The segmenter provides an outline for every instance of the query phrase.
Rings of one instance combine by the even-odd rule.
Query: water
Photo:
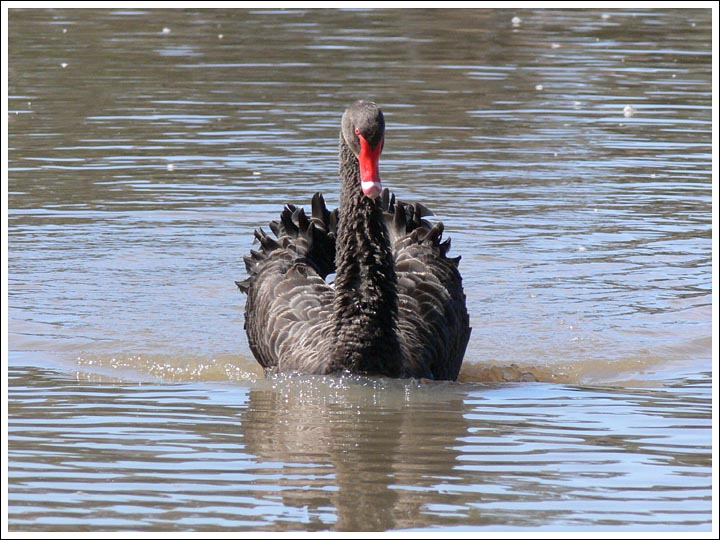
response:
[[[542,530],[711,531],[712,300],[711,295],[711,10],[83,10],[39,9],[9,11],[9,142],[8,217],[9,527],[11,531],[76,530]],[[242,328],[244,299],[232,282],[245,276],[241,257],[252,247],[252,229],[275,218],[285,202],[307,205],[315,190],[337,205],[337,132],[343,108],[357,98],[375,99],[385,111],[388,128],[381,169],[385,184],[406,200],[424,201],[444,223],[461,263],[473,330],[460,382],[434,384],[366,378],[264,377],[252,357]]]

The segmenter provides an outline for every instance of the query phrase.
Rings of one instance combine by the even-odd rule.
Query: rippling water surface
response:
[[[9,11],[8,364],[10,530],[387,530],[391,529],[709,531],[711,526],[711,189],[711,10],[137,10],[14,9]],[[307,205],[315,190],[337,205],[337,134],[343,109],[357,98],[372,98],[384,108],[388,128],[381,166],[384,183],[405,200],[423,201],[444,222],[461,265],[474,330],[458,384],[333,377],[264,377],[252,357],[242,328],[244,299],[232,282],[245,276],[241,257],[252,247],[252,229],[273,220],[286,202]]]

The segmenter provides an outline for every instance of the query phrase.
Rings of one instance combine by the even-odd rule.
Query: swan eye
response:
[[[356,127],[354,130],[354,132],[356,135],[360,135],[360,129]]]

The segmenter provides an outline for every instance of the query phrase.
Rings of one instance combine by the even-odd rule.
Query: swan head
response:
[[[355,102],[344,112],[342,120],[342,134],[346,143],[355,155],[359,163],[361,187],[364,194],[371,199],[376,199],[382,190],[379,172],[379,157],[383,149],[385,126],[384,117],[380,108],[373,102],[361,100]]]

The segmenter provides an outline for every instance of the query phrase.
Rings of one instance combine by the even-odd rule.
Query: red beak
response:
[[[379,157],[382,151],[383,145],[382,138],[375,147],[371,147],[366,139],[362,135],[358,134],[360,145],[360,152],[358,156],[360,171],[361,186],[364,194],[369,198],[374,199],[381,193],[382,189],[381,181],[379,173]]]

